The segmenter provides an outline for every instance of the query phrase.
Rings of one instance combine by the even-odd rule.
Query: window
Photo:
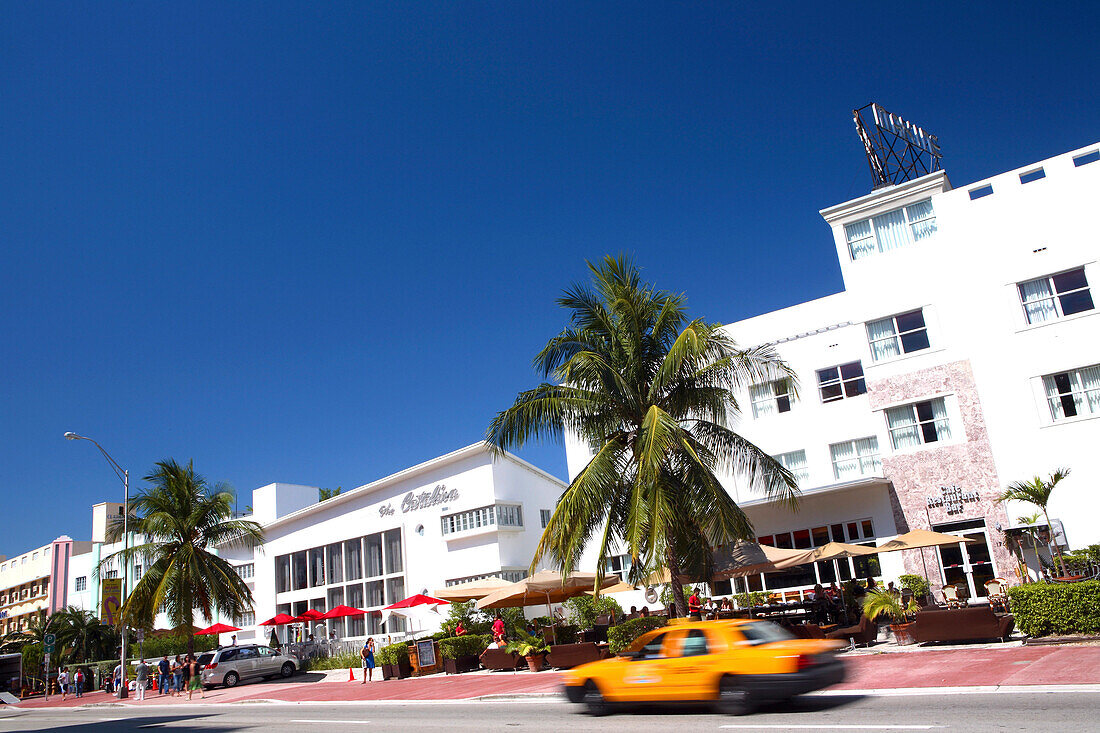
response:
[[[444,535],[455,533],[488,526],[495,526],[496,514],[493,506],[476,509],[445,516],[441,518]]]
[[[399,529],[393,529],[385,532],[383,536],[385,556],[385,570],[387,574],[397,573],[403,571],[403,559],[401,533]]]
[[[143,565],[134,565],[134,575],[133,582],[140,581],[143,573]]]
[[[301,590],[308,587],[308,577],[307,552],[303,550],[298,552],[292,553],[291,560],[293,575],[293,590]]]
[[[632,567],[631,557],[628,553],[609,557],[605,560],[605,573],[617,575],[620,580],[626,580]]]
[[[326,551],[326,576],[329,583],[340,583],[344,581],[343,570],[342,543],[336,543],[327,546]]]
[[[699,656],[705,655],[709,653],[705,634],[702,630],[694,629],[689,631],[687,635],[683,640],[680,647],[680,656],[684,657]]]
[[[895,450],[901,450],[925,444],[950,439],[950,431],[944,398],[933,399],[893,408],[889,408],[885,411],[892,444]]]
[[[838,480],[845,480],[856,476],[877,475],[882,472],[877,436],[868,437],[830,445],[834,476]]]
[[[119,571],[114,569],[106,571],[104,578],[108,579],[114,579],[119,577]]]
[[[313,548],[309,550],[310,582],[311,587],[314,587],[326,584],[325,575],[324,553],[323,548]]]
[[[290,555],[283,555],[275,558],[276,593],[280,593],[289,591],[291,586],[290,559]]]
[[[975,188],[968,191],[969,197],[972,200],[976,200],[993,194],[993,188],[991,184],[986,184],[986,185]]]
[[[551,510],[544,509],[540,509],[540,520],[542,529],[547,527],[552,516]]]
[[[930,199],[929,199],[870,218],[845,225],[845,233],[850,255],[853,261],[875,254],[903,247],[931,236],[937,229],[935,213]]]
[[[75,592],[82,592],[87,590],[87,576],[78,576],[75,580]]]
[[[809,478],[809,473],[805,451],[804,449],[781,454],[775,456],[775,459],[794,475],[799,484],[806,482]]]
[[[254,578],[254,563],[248,563],[235,566],[235,571],[241,578],[246,580]]]
[[[1100,150],[1095,150],[1073,157],[1073,162],[1075,167],[1080,167],[1100,160]]]
[[[527,570],[502,570],[500,575],[502,579],[512,583],[517,582],[529,576]]]
[[[750,395],[752,406],[753,417],[758,418],[778,413],[784,413],[790,411],[793,398],[793,391],[790,379],[781,379],[762,384],[750,386]]]
[[[1039,323],[1094,309],[1094,303],[1083,267],[1021,283],[1017,286],[1028,324]]]
[[[363,575],[362,548],[362,542],[360,538],[344,541],[343,553],[345,566],[345,580],[349,581],[361,579]]]
[[[364,538],[364,543],[366,550],[366,577],[375,577],[383,575],[384,571],[383,567],[382,548],[382,533],[375,533]],[[354,578],[349,577],[349,580]]]
[[[523,527],[521,507],[517,505],[499,505],[496,507],[497,513],[497,521],[500,526],[519,527]]]
[[[1042,377],[1049,407],[1053,421],[1085,415],[1100,415],[1100,365],[1094,365],[1089,367]]]
[[[930,344],[922,309],[918,309],[891,317],[867,323],[866,327],[873,361],[878,362],[894,357],[929,348]]]
[[[32,560],[37,560],[38,558],[38,553],[39,552],[35,551],[32,554]]]
[[[831,402],[864,394],[866,389],[861,361],[857,361],[816,371],[822,403]]]
[[[1019,177],[1021,184],[1025,184],[1045,178],[1045,170],[1041,167],[1024,173],[1019,174]]]
[[[255,612],[247,612],[234,619],[234,625],[240,627],[247,627],[255,625]]]

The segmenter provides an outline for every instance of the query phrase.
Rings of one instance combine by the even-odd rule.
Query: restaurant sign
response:
[[[404,496],[400,505],[402,513],[423,509],[455,501],[460,497],[457,489],[449,489],[440,483],[432,491],[410,492]],[[378,509],[381,517],[389,516],[395,513],[392,504],[387,503]]]
[[[948,515],[954,515],[963,514],[965,503],[977,503],[980,498],[977,491],[965,491],[957,485],[940,487],[940,495],[931,495],[927,497],[927,508],[943,507]]]

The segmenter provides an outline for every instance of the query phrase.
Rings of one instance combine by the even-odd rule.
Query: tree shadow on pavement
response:
[[[320,682],[327,679],[327,675],[320,672],[307,672],[295,674],[288,678],[278,678],[268,681],[268,684],[288,684],[305,682],[310,683]]]
[[[801,696],[780,702],[761,704],[754,712],[766,714],[771,713],[803,714],[821,712],[843,707],[864,699],[864,695],[852,694],[853,695]],[[714,712],[713,705],[706,703],[682,703],[676,704],[643,703],[622,707],[618,712],[627,714],[674,715],[683,714],[696,715],[702,712]]]
[[[20,733],[28,733],[42,731],[64,731],[65,733],[91,731],[101,732],[106,731],[125,733],[132,731],[146,730],[170,723],[173,733],[228,733],[239,730],[240,726],[220,725],[186,725],[179,722],[208,717],[201,715],[164,715],[162,716],[136,716],[132,718],[112,719],[101,721],[59,725],[56,719],[52,719],[42,727],[33,727],[19,728]],[[33,723],[33,715],[19,718],[10,718],[5,720],[19,721],[24,726]]]

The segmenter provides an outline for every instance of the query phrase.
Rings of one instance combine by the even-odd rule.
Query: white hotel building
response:
[[[930,550],[879,555],[880,566],[860,561],[841,563],[841,577],[878,571],[886,581],[906,572],[929,573],[934,585],[967,583],[973,598],[984,595],[983,582],[997,575],[1016,583],[1016,567],[1003,543],[1005,531],[1035,507],[998,504],[995,499],[1007,484],[1069,466],[1073,472],[1054,492],[1049,514],[1064,523],[1065,537],[1075,548],[1100,541],[1100,310],[1097,306],[1100,246],[1100,146],[1093,145],[954,190],[943,170],[820,211],[832,234],[845,285],[843,292],[730,324],[727,331],[741,344],[772,343],[798,374],[798,395],[783,381],[757,385],[738,397],[744,411],[737,429],[797,474],[803,496],[797,513],[782,508],[729,476],[725,487],[747,511],[762,542],[782,547],[812,547],[833,540],[876,545],[913,528],[928,528],[978,539],[978,544]],[[792,590],[834,580],[832,564],[820,563],[776,576],[750,578],[750,587]],[[567,444],[569,474],[574,477],[589,458],[588,448],[571,439]]]

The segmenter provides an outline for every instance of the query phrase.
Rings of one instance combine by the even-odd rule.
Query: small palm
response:
[[[1046,520],[1047,526],[1053,540],[1054,530],[1048,514],[1048,505],[1052,494],[1057,485],[1070,474],[1070,469],[1061,467],[1044,480],[1041,476],[1036,476],[1027,481],[1018,481],[1009,485],[999,498],[999,502],[1016,501],[1031,504],[1039,508]],[[1055,541],[1054,546],[1058,558],[1061,574],[1065,576],[1065,569],[1060,547]]]

